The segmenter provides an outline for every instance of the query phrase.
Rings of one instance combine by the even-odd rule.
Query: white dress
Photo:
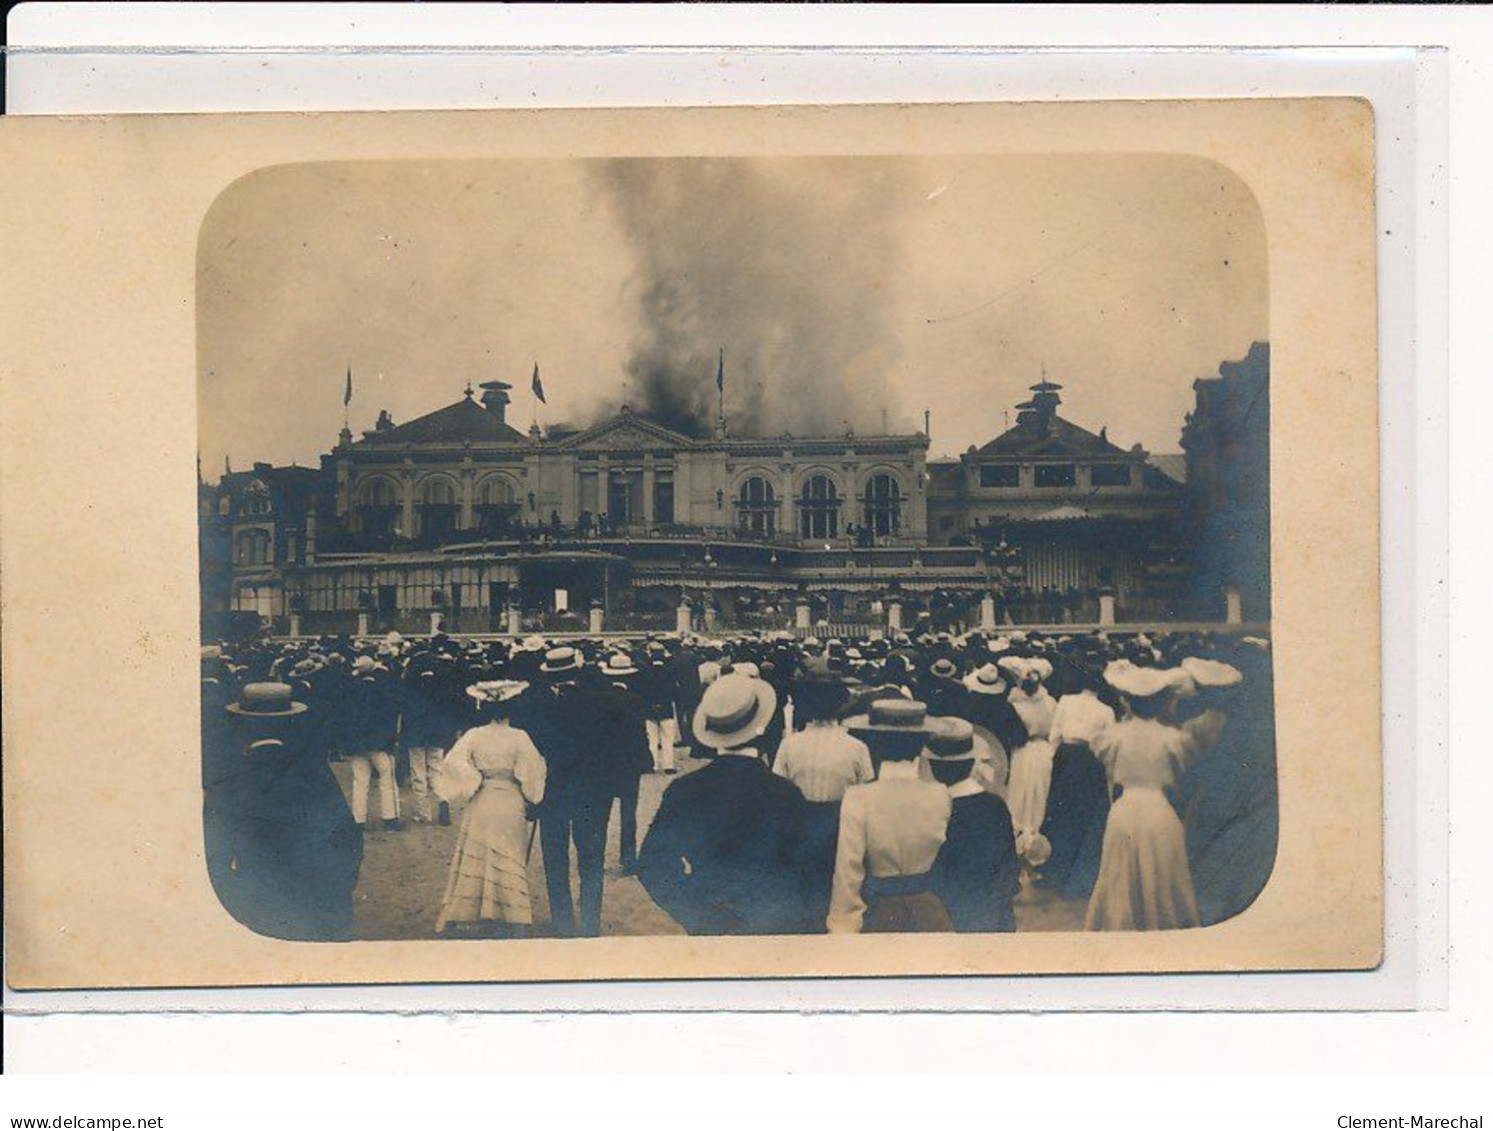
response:
[[[527,830],[526,803],[538,804],[543,799],[547,766],[527,734],[502,722],[495,722],[467,731],[450,750],[443,765],[442,784],[481,777],[463,818],[436,927],[440,933],[452,922],[492,922],[525,925],[533,923],[527,868]]]
[[[1045,818],[1055,750],[1048,738],[1058,704],[1045,688],[1040,688],[1031,696],[1018,688],[1009,693],[1009,701],[1028,732],[1028,741],[1013,752],[1010,761],[1009,781],[1006,794],[1017,842],[1017,852],[1029,857],[1029,845],[1039,833]]]
[[[1087,907],[1086,928],[1090,930],[1159,930],[1199,926],[1200,920],[1187,858],[1183,825],[1165,792],[1175,781],[1191,750],[1183,731],[1153,720],[1130,719],[1114,724],[1099,740],[1101,759],[1110,770],[1111,781],[1124,792],[1112,805],[1105,829],[1099,875]]]

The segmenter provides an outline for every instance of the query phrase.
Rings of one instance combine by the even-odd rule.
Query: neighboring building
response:
[[[1080,620],[1095,621],[1101,591],[1113,591],[1119,609],[1134,619],[1171,619],[1179,574],[1177,525],[1185,502],[1179,459],[1151,456],[1137,444],[1126,450],[1109,441],[1105,428],[1095,434],[1058,415],[1061,386],[1045,380],[1031,387],[1034,396],[1019,405],[1016,424],[981,448],[971,448],[957,460],[931,464],[928,508],[931,527],[937,540],[997,546],[1017,568],[1021,581],[1006,598],[1022,606],[1020,619],[1048,621],[1074,615]]]
[[[1188,495],[1187,538],[1194,552],[1189,581],[1193,599],[1203,615],[1218,618],[1227,614],[1227,592],[1237,592],[1242,620],[1264,622],[1270,619],[1269,344],[1257,341],[1243,360],[1223,362],[1218,377],[1195,381],[1196,406],[1183,427],[1182,444],[1186,454]]]

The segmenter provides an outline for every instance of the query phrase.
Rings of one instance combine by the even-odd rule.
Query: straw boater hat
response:
[[[373,656],[362,655],[355,660],[352,666],[352,674],[360,676],[378,670],[383,670],[383,665],[379,664]]]
[[[494,680],[492,681],[481,681],[466,688],[466,694],[475,700],[480,705],[490,703],[501,703],[514,698],[523,693],[529,686],[528,682],[513,680]]]
[[[935,661],[929,668],[929,674],[935,678],[952,681],[958,678],[958,666],[950,659],[944,657]]]
[[[976,728],[968,721],[955,717],[932,717],[927,720],[924,753],[930,760],[939,762],[990,761],[993,754],[986,739],[976,733]]]
[[[579,671],[585,665],[580,653],[574,647],[561,647],[547,651],[540,669],[543,674],[556,674]]]
[[[291,686],[276,682],[248,683],[242,690],[239,701],[227,705],[225,711],[241,718],[258,719],[287,718],[302,714],[308,709],[306,704],[294,701]]]
[[[856,737],[865,742],[874,754],[884,754],[890,751],[900,751],[904,757],[913,757],[923,748],[927,722],[927,708],[925,703],[911,699],[888,698],[872,701],[865,715],[853,716],[845,720],[845,727]]]
[[[623,677],[637,674],[638,670],[628,655],[619,651],[608,656],[599,667],[602,674],[611,677]]]
[[[722,676],[710,684],[704,693],[693,719],[693,731],[697,740],[707,747],[720,750],[741,746],[762,734],[770,723],[777,706],[777,694],[771,685],[762,680],[732,672]]]
[[[973,693],[988,695],[1002,695],[1007,689],[1008,685],[1001,677],[1001,670],[996,664],[987,663],[965,677],[963,683]]]

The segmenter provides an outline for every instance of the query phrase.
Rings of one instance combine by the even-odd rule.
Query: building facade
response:
[[[1237,471],[1222,423],[1239,397],[1198,382],[1200,411],[1190,417],[1186,459],[1122,447],[1058,415],[1060,387],[1044,380],[1019,407],[1015,426],[955,460],[929,461],[927,434],[731,438],[722,419],[708,439],[681,435],[627,409],[581,432],[521,432],[508,423],[509,385],[491,381],[446,407],[401,425],[382,412],[375,427],[355,439],[347,428],[318,469],[257,467],[202,487],[204,610],[257,615],[281,632],[421,631],[510,632],[533,630],[779,628],[861,631],[892,627],[1190,620],[1221,601],[1198,594],[1223,576],[1196,581],[1197,541],[1220,536],[1219,505],[1193,499],[1194,478],[1210,492]]]

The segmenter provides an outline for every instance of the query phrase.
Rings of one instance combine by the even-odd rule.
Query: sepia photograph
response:
[[[209,209],[198,244],[204,856],[215,893],[240,924],[274,938],[308,940],[1146,930],[1206,928],[1244,912],[1268,882],[1278,821],[1271,663],[1268,286],[1264,221],[1248,186],[1221,164],[1182,156],[1090,154],[931,158],[711,158],[290,164],[241,177]]]
[[[58,641],[7,672],[8,974],[18,988],[504,983],[1374,969],[1383,954],[1371,116],[1349,99],[1149,103],[82,119],[47,122],[26,140],[51,180],[24,194],[33,256],[118,246],[133,281],[79,311],[33,305],[26,371],[75,375],[110,357],[117,383],[37,382],[6,403],[12,483],[50,468],[47,488],[7,495],[7,640]],[[115,752],[80,777],[49,753],[79,738]],[[128,711],[113,721],[57,707],[88,685]],[[90,520],[58,524],[36,508],[63,491]],[[50,459],[66,419],[75,463]]]

